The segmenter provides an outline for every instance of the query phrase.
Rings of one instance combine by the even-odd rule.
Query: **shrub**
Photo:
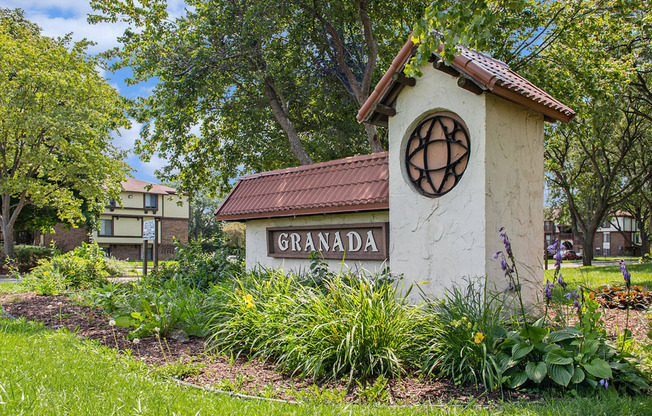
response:
[[[649,253],[645,253],[639,258],[638,263],[642,264],[651,263],[652,263],[652,257]]]
[[[423,321],[422,334],[424,345],[422,371],[427,375],[449,377],[457,384],[481,384],[488,389],[495,389],[501,384],[499,367],[493,355],[493,346],[495,341],[504,336],[506,332],[502,325],[501,311],[504,305],[500,299],[487,291],[486,284],[479,287],[477,280],[470,280],[465,288],[457,286],[446,292],[445,298],[439,301],[427,299],[425,312],[432,317]]]
[[[193,241],[185,246],[175,242],[177,263],[169,266],[162,267],[156,272],[155,277],[161,281],[170,280],[174,278],[182,280],[192,287],[202,291],[206,291],[213,285],[243,272],[244,270],[244,262],[241,258],[235,261],[228,260],[229,252],[225,249],[218,249],[212,252],[205,250],[202,246],[202,242],[198,241]]]
[[[209,317],[208,311],[211,300],[209,295],[188,285],[187,281],[174,277],[169,280],[159,280],[155,276],[145,278],[130,285],[129,290],[123,290],[112,285],[108,285],[95,291],[90,297],[90,302],[102,307],[109,314],[114,317],[117,325],[134,328],[130,333],[131,337],[140,338],[157,332],[163,337],[167,337],[175,331],[183,331],[179,335],[183,337],[191,335],[198,336],[204,336],[207,332],[206,328]]]
[[[24,246],[20,245],[15,247],[15,261],[14,266],[17,267],[20,273],[27,273],[36,267],[40,260],[52,258],[58,254],[58,251],[52,247],[30,246]]]
[[[98,286],[106,282],[106,278],[110,275],[106,257],[101,249],[95,244],[82,243],[82,245],[67,253],[48,259],[39,260],[38,266],[23,278],[22,282],[28,289],[44,295],[56,295],[70,289],[84,289]]]
[[[267,276],[250,274],[233,288],[223,286],[215,288],[228,299],[215,314],[211,342],[214,347],[227,351],[244,352],[255,358],[273,360],[281,370],[308,376],[359,377],[401,374],[415,362],[419,308],[407,304],[407,293],[403,293],[388,281],[369,276],[339,276],[325,282],[323,289],[302,284],[295,275],[271,271]]]

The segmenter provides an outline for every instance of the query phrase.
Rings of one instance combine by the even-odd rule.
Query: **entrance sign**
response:
[[[155,240],[156,234],[156,220],[145,220],[147,221],[143,221],[143,240]]]
[[[267,227],[267,236],[268,256],[286,258],[309,258],[310,252],[319,252],[324,259],[379,260],[388,260],[388,228],[386,223],[371,223],[367,224],[352,224],[317,226],[287,227]]]

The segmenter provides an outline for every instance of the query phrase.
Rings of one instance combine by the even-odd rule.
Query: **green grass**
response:
[[[561,269],[562,276],[569,284],[581,285],[594,289],[600,286],[610,284],[616,284],[623,285],[624,283],[622,274],[619,265],[609,265],[607,266],[587,266],[564,268]],[[640,285],[652,289],[652,264],[631,264],[627,266],[632,276],[632,285]],[[554,269],[544,271],[544,276],[549,279],[553,279]]]
[[[0,283],[0,294],[5,293],[19,293],[26,292],[26,289],[21,284],[17,283]]]
[[[444,408],[425,406],[394,408],[385,406],[331,405],[308,403],[297,405],[238,399],[181,387],[174,383],[150,377],[146,368],[125,356],[91,342],[79,340],[72,334],[62,331],[53,332],[31,323],[0,319],[0,415],[144,415],[338,415],[342,414],[363,415],[485,415],[509,414],[557,416],[561,414],[578,415],[652,415],[652,400],[648,397],[620,397],[614,394],[601,394],[587,399],[551,400],[542,405],[508,404],[481,409],[468,409],[451,405]]]

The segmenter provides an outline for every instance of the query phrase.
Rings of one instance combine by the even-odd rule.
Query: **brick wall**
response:
[[[131,244],[119,245],[115,245],[111,244],[109,248],[110,250],[110,254],[114,257],[121,260],[141,260],[140,253],[142,246]]]
[[[161,246],[166,245],[172,245],[175,237],[183,244],[187,244],[188,240],[188,219],[173,219],[161,218]]]
[[[54,228],[56,233],[48,233],[43,235],[44,239],[43,241],[46,246],[50,246],[52,240],[57,248],[63,252],[68,252],[81,245],[82,241],[88,243],[90,240],[87,229],[83,228],[72,228],[68,229],[64,224],[57,224]]]

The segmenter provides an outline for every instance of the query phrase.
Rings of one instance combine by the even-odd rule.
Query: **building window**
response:
[[[108,200],[110,201],[108,202],[107,207],[111,208],[115,208],[116,206],[116,200],[112,198]]]
[[[102,236],[113,236],[113,219],[101,219],[100,222],[100,226],[99,235]]]
[[[603,243],[609,243],[610,241],[610,233],[606,232],[607,233],[603,233]]]
[[[157,195],[155,194],[145,194],[145,200],[144,204],[145,209],[157,209]]]

